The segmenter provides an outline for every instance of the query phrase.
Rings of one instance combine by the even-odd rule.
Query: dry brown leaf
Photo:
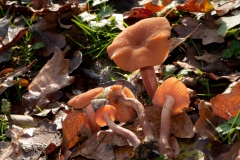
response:
[[[214,42],[218,43],[222,43],[224,42],[224,38],[221,36],[217,34],[217,28],[215,29],[208,28],[207,26],[201,23],[199,23],[201,22],[190,17],[186,17],[180,20],[182,24],[183,25],[173,25],[173,29],[179,34],[179,37],[185,37],[190,33],[191,33],[193,29],[197,28],[195,32],[191,34],[191,36],[190,37],[194,39],[202,39],[202,44],[206,45]]]
[[[224,153],[223,153],[216,158],[216,160],[223,160],[230,159],[239,160],[240,156],[240,141],[237,141],[237,142],[233,144],[228,152]]]
[[[25,115],[21,115],[11,114],[11,118],[12,118],[14,122],[13,124],[20,127],[34,127],[38,124],[41,119],[42,121],[42,118],[36,117]],[[4,119],[7,120],[6,116],[0,114],[0,119]]]
[[[178,11],[182,11],[195,12],[208,12],[214,10],[214,9],[212,5],[209,0],[187,0],[182,4],[180,4],[176,6]]]
[[[149,9],[146,9],[142,7],[135,7],[131,9],[131,11],[124,12],[123,15],[124,19],[135,18],[149,18],[153,13],[153,11]]]
[[[40,159],[47,156],[45,154],[50,153],[50,151],[46,152],[46,149],[53,145],[55,146],[52,151],[61,145],[61,137],[60,132],[56,129],[56,125],[51,123],[48,119],[43,119],[43,120],[39,122],[37,126],[35,128],[31,128],[23,129],[19,127],[13,125],[13,128],[11,128],[7,131],[8,136],[12,138],[12,141],[9,146],[0,150],[0,152],[5,154],[0,154],[0,159]]]
[[[65,36],[62,34],[53,33],[49,32],[44,32],[40,31],[39,30],[40,34],[37,38],[38,38],[38,42],[39,41],[45,44],[45,45],[44,49],[39,50],[42,52],[40,52],[43,56],[47,57],[52,53],[54,52],[56,47],[58,48],[62,48],[65,47],[66,43]]]
[[[210,63],[214,63],[212,62],[218,61],[222,58],[220,54],[218,55],[209,54],[207,51],[204,51],[204,54],[200,56],[195,56],[196,59],[205,61],[205,62],[209,64]]]
[[[197,135],[199,137],[207,138],[212,140],[213,141],[217,140],[217,133],[215,129],[212,125],[213,124],[214,126],[218,126],[218,125],[223,123],[223,120],[219,119],[216,117],[205,103],[202,99],[198,105],[199,113],[200,117],[199,118],[195,124],[193,130]]]
[[[193,137],[195,133],[193,131],[193,124],[189,116],[184,112],[183,113],[178,115],[171,118],[171,131],[175,137],[182,138],[191,138]]]
[[[70,158],[76,157],[81,155],[82,156],[86,158],[93,159],[99,159],[110,160],[115,159],[116,155],[115,157],[114,147],[112,143],[114,143],[116,144],[120,139],[120,145],[122,145],[122,137],[119,136],[115,133],[109,130],[105,131],[101,131],[94,134],[82,144],[76,148],[75,149],[71,155]],[[126,143],[126,146],[128,146],[128,143]],[[127,159],[129,158],[131,157],[127,157]]]
[[[63,143],[62,145],[66,147],[64,148],[71,148],[77,144],[77,143],[81,143],[89,137],[91,136],[91,131],[87,121],[86,115],[81,111],[77,110],[72,110],[67,116],[63,122]]]
[[[180,150],[178,142],[176,138],[174,137],[170,137],[169,142],[170,146],[173,151],[174,157],[172,158],[177,158],[179,154]]]
[[[17,26],[10,25],[10,19],[7,17],[3,17],[5,18],[1,18],[0,21],[1,25],[0,26],[0,59],[0,63],[10,60],[8,59],[4,59],[4,57],[2,57],[3,51],[4,51],[10,47],[15,43],[24,35],[27,30],[27,28],[24,28]]]
[[[132,153],[133,147],[129,146],[119,147],[120,146],[115,146],[114,149],[115,154],[116,158],[116,160],[125,160],[129,159],[132,155]]]
[[[43,110],[47,105],[49,103],[52,101],[60,99],[62,95],[60,91],[60,89],[61,89],[72,83],[74,79],[74,77],[72,77],[68,76],[69,72],[69,66],[70,62],[69,60],[64,58],[63,52],[58,48],[55,48],[55,51],[53,56],[44,66],[40,71],[38,75],[37,75],[29,86],[28,89],[28,93],[23,94],[23,98],[22,102],[25,107],[25,113],[29,114],[30,113],[37,113],[40,111],[35,107],[37,106],[41,108]]]
[[[223,118],[227,120],[228,120],[233,117],[237,115],[237,114],[240,109],[240,82],[238,82],[233,88],[231,92],[226,94],[220,94],[214,97],[210,100],[211,105],[212,103],[212,108],[213,112],[215,115]]]

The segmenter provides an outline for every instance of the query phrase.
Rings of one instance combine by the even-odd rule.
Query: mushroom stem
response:
[[[157,79],[154,68],[153,66],[149,66],[141,68],[140,67],[140,71],[142,78],[143,83],[148,94],[151,99],[153,98],[154,94],[157,89],[158,86]]]
[[[159,151],[161,155],[165,154],[169,157],[167,158],[171,158],[173,157],[173,153],[171,149],[169,144],[170,134],[171,116],[171,111],[174,105],[175,101],[175,100],[172,96],[166,95],[165,103],[164,104],[161,115],[161,124],[159,134],[160,132],[160,137],[158,141]]]
[[[90,128],[93,134],[94,133],[95,133],[99,131],[100,129],[98,125],[95,120],[95,114],[92,104],[90,104],[92,103],[88,104],[85,108],[86,115]]]
[[[133,107],[137,114],[141,125],[142,127],[143,132],[145,136],[145,137],[144,141],[147,142],[154,141],[154,138],[151,126],[150,125],[149,121],[145,114],[145,109],[141,103],[136,99],[132,98],[120,98],[119,101],[121,101],[126,105]]]
[[[106,113],[105,115],[104,113],[103,117],[107,124],[110,129],[111,129],[119,135],[129,140],[133,147],[136,148],[138,145],[139,147],[140,141],[136,135],[131,131],[115,124]]]

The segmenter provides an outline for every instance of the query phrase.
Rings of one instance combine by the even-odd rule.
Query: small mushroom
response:
[[[152,98],[158,86],[157,79],[153,66],[158,65],[164,62],[168,55],[169,51],[169,45],[168,38],[171,33],[171,27],[167,19],[163,17],[154,17],[148,18],[142,20],[127,28],[123,31],[113,40],[112,44],[107,47],[107,51],[110,58],[123,70],[127,71],[132,72],[138,69],[140,69],[141,74],[144,85],[149,96]]]
[[[140,122],[140,124],[143,130],[143,132],[145,136],[144,142],[152,142],[154,139],[153,133],[148,119],[145,114],[145,109],[143,105],[138,101],[130,90],[126,87],[123,88],[121,85],[114,85],[109,93],[109,103],[118,109],[119,111],[116,113],[120,114],[120,110],[125,112],[120,116],[124,118],[124,115],[129,118],[126,119],[131,119],[132,117],[132,108],[133,108],[135,112],[134,113],[136,112]]]
[[[89,125],[92,132],[93,133],[95,133],[99,131],[100,130],[98,125],[96,124],[94,116],[95,116],[95,113],[93,107],[91,103],[91,100],[98,95],[104,92],[104,88],[102,87],[99,87],[92,89],[84,93],[78,95],[74,97],[68,101],[68,105],[71,106],[76,109],[81,109],[85,108],[85,110]]]
[[[189,94],[187,89],[185,85],[179,80],[177,78],[171,77],[164,81],[160,87],[159,86],[152,100],[153,104],[153,105],[157,106],[162,107],[160,131],[160,137],[158,141],[158,145],[160,154],[167,154],[168,157],[171,158],[173,157],[173,153],[171,149],[169,144],[171,121],[171,116],[175,116],[183,112],[183,108],[187,108],[189,106],[190,100]]]
[[[110,105],[105,105],[97,110],[95,116],[96,123],[100,126],[106,126],[106,125],[116,133],[121,136],[129,140],[133,147],[135,148],[140,145],[140,140],[138,138],[133,132],[118,125],[113,122],[116,118],[117,113],[116,108]]]
[[[136,113],[134,109],[134,108],[123,103],[119,102],[119,98],[122,98],[124,95],[124,97],[135,98],[134,94],[131,91],[131,90],[126,87],[124,87],[120,85],[114,85],[112,86],[111,87],[108,96],[109,103],[116,108],[117,112],[116,120],[120,122],[126,122],[130,121],[135,117]]]

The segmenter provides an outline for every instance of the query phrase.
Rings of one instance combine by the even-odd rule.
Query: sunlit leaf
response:
[[[224,94],[220,94],[212,98],[210,101],[212,105],[212,109],[214,114],[227,120],[228,120],[233,117],[237,115],[237,114],[240,109],[240,95],[239,97],[240,91],[240,83],[238,82],[233,88],[233,89],[230,93]]]
[[[39,73],[31,83],[28,88],[29,92],[24,94],[23,97],[23,105],[26,107],[25,110],[26,113],[37,113],[40,111],[36,108],[36,105],[40,107],[43,110],[49,102],[56,100],[61,98],[62,94],[61,95],[60,89],[65,87],[73,82],[74,78],[69,76],[68,77],[69,71],[70,60],[64,58],[64,55],[62,51],[58,48],[56,48],[53,56],[44,66]]]
[[[202,1],[196,0],[186,0],[184,3],[176,6],[179,12],[180,11],[196,12],[208,12],[214,10],[213,6],[212,5],[209,0],[200,0]]]
[[[87,121],[86,115],[81,111],[75,110],[76,111],[71,111],[67,116],[63,122],[63,146],[65,146],[67,148],[71,148],[77,144],[78,143],[80,143],[87,139],[87,137],[91,136],[91,132]]]

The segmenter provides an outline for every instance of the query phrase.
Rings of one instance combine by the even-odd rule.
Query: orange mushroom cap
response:
[[[102,87],[98,87],[93,89],[92,89],[84,93],[78,95],[74,97],[70,100],[68,101],[68,105],[69,105],[76,109],[80,109],[83,108],[89,104],[90,104],[92,99],[96,96],[104,92],[104,88]]]
[[[107,47],[107,51],[110,58],[113,59],[116,64],[123,70],[131,72],[144,67],[149,66],[154,66],[160,64],[167,58],[169,50],[169,45],[168,38],[171,33],[171,27],[167,19],[163,17],[154,17],[148,18],[142,20],[127,28],[123,31],[113,40],[112,44]]]
[[[96,123],[100,126],[105,126],[107,125],[103,117],[104,114],[107,114],[110,118],[113,122],[114,121],[117,113],[116,109],[112,106],[110,105],[106,105],[100,108],[96,111],[95,116]]]
[[[121,85],[114,85],[111,87],[111,91],[109,92],[108,99],[110,104],[115,107],[117,112],[116,119],[117,120],[120,122],[126,122],[131,120],[135,117],[136,113],[134,109],[134,108],[118,101],[119,98],[123,98],[126,97],[131,98],[135,98],[134,94],[131,91],[131,90],[126,87],[123,88]]]
[[[171,96],[175,99],[175,103],[172,109],[171,114],[173,116],[177,115],[183,112],[182,109],[189,106],[190,101],[190,97],[187,89],[185,85],[179,80],[177,78],[171,77],[164,81],[160,87],[159,86],[152,100],[152,103],[157,106],[163,107],[165,100],[165,96],[167,95]]]

